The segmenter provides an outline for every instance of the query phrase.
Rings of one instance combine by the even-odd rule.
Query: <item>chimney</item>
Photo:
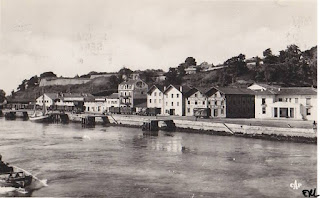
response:
[[[180,92],[182,92],[182,86],[180,86]]]

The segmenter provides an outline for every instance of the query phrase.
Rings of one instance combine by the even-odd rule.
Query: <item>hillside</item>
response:
[[[89,93],[97,95],[107,95],[116,91],[119,83],[131,76],[137,74],[150,86],[154,84],[161,84],[166,85],[170,84],[196,86],[196,87],[223,86],[244,86],[254,82],[261,82],[271,84],[275,84],[283,86],[317,86],[317,46],[313,47],[309,50],[301,51],[297,45],[289,45],[286,50],[281,50],[279,55],[274,55],[270,49],[266,49],[263,53],[263,57],[253,57],[248,59],[242,54],[232,57],[221,64],[225,68],[211,71],[202,70],[202,65],[211,65],[205,62],[198,65],[194,57],[188,57],[185,62],[176,67],[172,67],[166,73],[161,70],[154,70],[148,69],[144,71],[133,71],[128,68],[121,68],[118,73],[109,77],[97,77],[86,83],[77,85],[53,86],[39,87],[40,78],[53,77],[58,77],[52,72],[45,72],[39,76],[33,76],[28,80],[24,80],[18,87],[18,91],[12,93],[13,98],[26,98],[33,99],[45,92],[60,92]],[[165,73],[166,81],[155,81],[154,77],[159,75],[159,73]],[[187,67],[194,67],[198,70],[193,74],[186,74]],[[89,78],[92,74],[103,74],[106,72],[91,72],[81,77]],[[79,76],[74,77],[79,79]]]

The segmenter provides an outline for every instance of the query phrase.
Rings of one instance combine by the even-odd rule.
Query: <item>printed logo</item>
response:
[[[295,190],[298,190],[302,185],[302,184],[297,182],[297,180],[296,180],[292,183],[290,183],[290,187]]]

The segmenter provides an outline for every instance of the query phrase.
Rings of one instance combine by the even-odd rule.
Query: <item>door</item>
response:
[[[214,109],[213,114],[214,117],[217,117],[218,115],[218,110],[216,109]]]
[[[175,109],[170,109],[170,115],[175,115]]]

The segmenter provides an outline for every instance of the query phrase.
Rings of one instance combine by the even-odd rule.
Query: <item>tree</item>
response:
[[[119,78],[121,82],[129,78],[130,76],[133,72],[131,69],[124,67],[120,69],[118,73],[118,78]]]
[[[17,90],[20,91],[24,91],[26,88],[27,82],[28,82],[25,78],[19,86],[18,86]]]
[[[115,75],[111,75],[113,76],[110,76],[109,80],[110,88],[111,89],[117,89],[120,82],[119,78]]]
[[[226,72],[231,75],[232,81],[232,83],[234,83],[237,77],[244,74],[244,73],[248,71],[248,69],[246,65],[245,59],[245,55],[241,54],[238,54],[240,55],[231,58],[224,62],[224,66],[225,64],[227,67]]]
[[[148,70],[143,71],[141,75],[141,79],[145,82],[148,83],[152,83],[154,82],[153,77],[155,77],[157,75],[156,72],[157,71],[146,69]]]
[[[181,75],[180,77],[178,74],[178,72],[176,68],[169,68],[169,71],[165,74],[166,78],[166,85],[172,84],[177,85],[181,85],[182,81]]]
[[[263,50],[264,62],[266,64],[275,64],[279,61],[278,60],[277,56],[273,55],[271,49],[269,48],[267,49],[264,51]]]
[[[39,79],[36,74],[35,76],[31,77],[27,83],[28,87],[29,89],[29,87],[33,87],[38,86],[39,80]]]
[[[56,76],[57,78],[56,74],[55,74],[51,71],[49,72],[45,72],[41,74],[40,75],[41,80],[42,78],[53,77],[55,78]]]
[[[5,98],[6,93],[1,89],[0,90],[0,103],[3,103],[5,101],[6,97]]]
[[[185,63],[185,67],[194,66],[198,65],[197,64],[195,58],[191,57],[187,57],[189,58],[186,58]]]

